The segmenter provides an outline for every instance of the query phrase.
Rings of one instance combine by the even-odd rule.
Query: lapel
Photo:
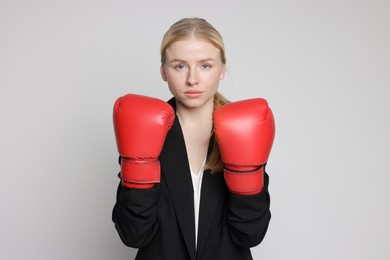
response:
[[[195,246],[195,233],[194,210],[194,206],[193,189],[191,176],[183,134],[178,120],[176,116],[171,130],[168,133],[165,141],[163,150],[160,156],[160,160],[162,171],[162,178],[164,178],[171,197],[178,221],[187,249],[192,260],[195,260],[196,253]],[[174,104],[171,103],[172,99],[169,103],[175,108]]]
[[[223,173],[212,173],[208,170],[204,172],[202,183],[201,193],[199,214],[198,235],[197,254],[201,255],[202,251],[206,244],[207,239],[210,234],[211,226],[213,223],[215,214],[218,208],[220,208],[223,201],[227,194],[227,190],[225,182],[223,177]],[[209,154],[212,149],[213,139],[210,141]]]

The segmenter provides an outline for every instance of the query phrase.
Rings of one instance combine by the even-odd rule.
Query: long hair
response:
[[[218,143],[215,137],[214,136],[213,146],[212,150],[208,159],[204,167],[205,170],[212,170],[210,171],[214,173],[217,172],[221,172],[224,168],[224,164],[222,160]],[[231,103],[225,97],[218,92],[217,92],[214,97],[214,110],[226,104]]]

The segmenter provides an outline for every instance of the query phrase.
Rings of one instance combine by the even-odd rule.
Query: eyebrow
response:
[[[174,62],[186,63],[186,61],[181,59],[175,59],[177,58],[170,60],[169,63],[176,63]],[[208,62],[213,61],[215,61],[215,59],[211,58],[208,58],[200,60],[200,63]]]

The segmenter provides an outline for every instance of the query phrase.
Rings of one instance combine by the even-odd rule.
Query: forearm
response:
[[[254,195],[240,195],[231,193],[229,198],[228,211],[228,215],[227,219],[231,238],[237,245],[247,248],[253,247],[261,243],[267,231],[271,217],[270,208],[270,198],[268,190],[268,175],[264,172],[264,186],[262,192]]]
[[[112,218],[118,233],[123,243],[130,247],[139,248],[147,244],[153,237],[159,227],[159,224],[157,218],[157,203],[160,192],[158,186],[147,189],[126,188],[121,183],[118,188],[117,197],[117,201],[114,207]]]

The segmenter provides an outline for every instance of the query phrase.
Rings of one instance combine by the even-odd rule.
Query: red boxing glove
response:
[[[122,184],[131,188],[150,188],[160,181],[160,164],[158,159],[165,141],[166,135],[173,123],[175,115],[172,107],[164,101],[157,99],[139,95],[129,94],[117,99],[114,106],[113,117],[116,140],[118,151],[121,157],[121,175]]]
[[[228,104],[214,111],[213,117],[215,134],[220,150],[222,159],[225,165],[224,174],[225,180],[230,191],[237,194],[256,194],[262,191],[264,166],[268,159],[273,143],[275,132],[275,125],[272,111],[270,109],[266,100],[258,98],[255,99],[245,100]]]

